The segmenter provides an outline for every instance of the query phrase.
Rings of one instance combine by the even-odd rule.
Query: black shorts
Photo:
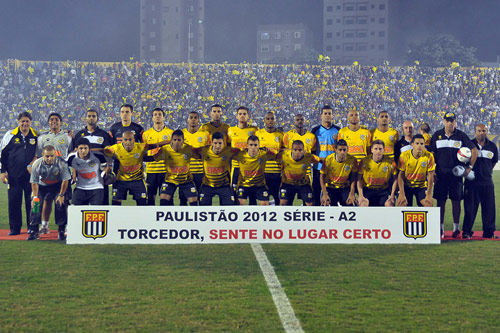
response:
[[[212,205],[212,199],[215,195],[219,196],[220,205],[234,205],[234,200],[233,191],[229,185],[227,186],[213,187],[206,185],[202,185],[200,191],[200,205]]]
[[[147,199],[147,190],[145,182],[143,180],[125,181],[116,181],[113,185],[113,200],[127,200],[127,194],[129,191],[135,200]]]
[[[102,205],[104,193],[104,189],[99,189],[87,190],[76,188],[73,192],[72,204],[77,205]]]
[[[300,199],[307,203],[313,203],[313,194],[312,189],[310,185],[305,185],[299,186],[282,183],[280,190],[280,200],[287,200],[289,205],[292,205],[296,194],[297,194]]]
[[[164,183],[165,179],[165,173],[147,173],[146,178],[147,190],[148,196],[156,196],[158,192],[159,193],[163,183]]]
[[[347,206],[346,202],[348,198],[350,191],[350,187],[342,188],[333,188],[327,187],[327,192],[330,199],[330,206]]]
[[[257,200],[262,201],[269,201],[269,194],[268,190],[266,186],[262,186],[246,187],[240,186],[237,190],[237,195],[238,199],[247,199],[248,197],[253,195]]]
[[[180,193],[182,193],[186,199],[187,198],[198,197],[198,192],[194,183],[195,182],[189,182],[182,184],[176,184],[165,182],[161,185],[161,189],[160,194],[164,194],[168,195],[172,197],[174,194],[177,188],[179,188]]]
[[[372,207],[381,207],[385,206],[385,203],[389,197],[391,192],[390,191],[389,187],[385,189],[370,189],[365,187],[363,190],[363,196],[369,200],[369,206]]]
[[[439,201],[445,201],[449,198],[451,200],[456,201],[460,201],[463,197],[463,177],[457,177],[453,175],[447,175],[439,174],[435,183],[434,186],[433,198]]]
[[[409,206],[413,206],[413,197],[415,197],[417,206],[422,207],[421,200],[423,200],[426,196],[426,188],[415,188],[409,187],[405,185],[404,189],[405,191],[405,195],[408,203],[406,204]]]

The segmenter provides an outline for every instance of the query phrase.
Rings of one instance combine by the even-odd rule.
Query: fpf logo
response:
[[[98,211],[82,211],[82,233],[84,237],[96,239],[97,238],[102,238],[107,235],[107,231],[108,211],[106,210],[100,210]]]
[[[424,238],[427,234],[427,211],[403,211],[403,231],[404,235],[408,238]]]

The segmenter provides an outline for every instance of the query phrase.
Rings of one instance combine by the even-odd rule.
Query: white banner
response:
[[[347,207],[259,206],[201,206],[197,207],[161,206],[69,206],[69,215],[67,244],[209,244],[232,243],[346,243],[375,243],[392,244],[396,243],[417,244],[440,244],[439,209],[435,207],[373,208]]]

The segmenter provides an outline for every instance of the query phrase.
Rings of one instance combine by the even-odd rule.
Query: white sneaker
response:
[[[49,226],[47,225],[42,225],[42,227],[40,231],[39,230],[39,234],[48,234],[49,232]]]

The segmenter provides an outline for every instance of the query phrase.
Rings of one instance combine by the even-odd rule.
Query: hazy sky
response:
[[[0,59],[12,58],[42,60],[79,60],[102,61],[127,60],[131,57],[139,58],[139,0],[0,0]],[[205,0],[206,10],[205,24],[206,32],[206,62],[228,62],[255,61],[256,29],[258,24],[289,23],[306,23],[316,36],[314,44],[317,49],[321,50],[322,18],[322,0]],[[395,43],[403,53],[408,41],[419,40],[436,33],[451,33],[467,46],[477,47],[479,60],[494,61],[500,53],[500,37],[496,25],[500,18],[500,0],[395,0],[398,4],[398,12],[392,22],[396,24],[398,35]]]

